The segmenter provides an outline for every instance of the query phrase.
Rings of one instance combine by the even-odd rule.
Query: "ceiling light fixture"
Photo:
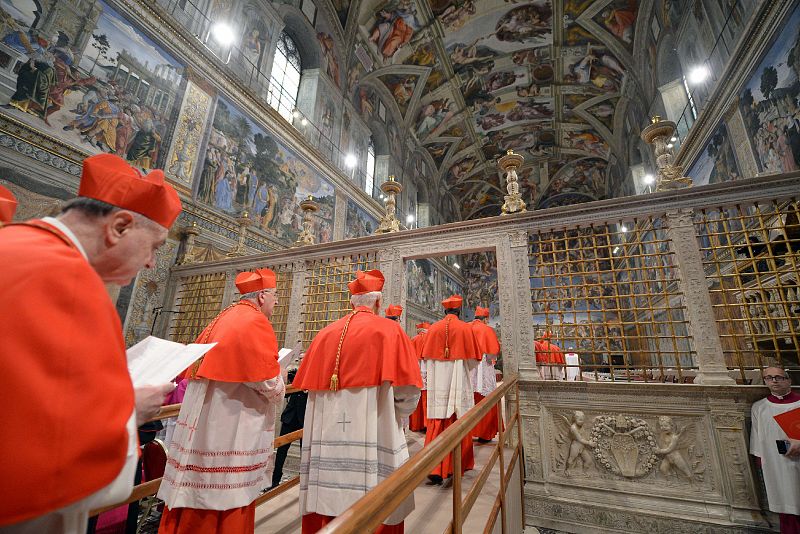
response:
[[[626,233],[628,230],[628,228],[623,224],[620,228],[621,232]]]
[[[670,142],[674,143],[675,142],[678,140],[677,136],[673,136],[672,138],[671,136]]]
[[[294,109],[292,112],[292,116],[295,118],[299,118],[301,115],[300,111],[298,109]]]
[[[345,165],[349,168],[353,168],[355,167],[357,163],[357,159],[355,155],[351,153],[348,153],[345,158]]]
[[[705,65],[700,65],[693,68],[689,73],[688,80],[691,84],[696,85],[704,82],[709,76],[710,72],[709,68]]]
[[[453,266],[454,268],[459,269],[460,269],[460,265],[458,263],[454,263]]]
[[[306,126],[308,124],[308,120],[304,117],[301,121],[301,125]]]
[[[211,33],[215,41],[221,45],[226,47],[232,45],[235,41],[236,36],[232,27],[228,24],[224,22],[217,22],[211,29]]]
[[[643,178],[643,182],[645,185],[649,185],[654,183],[655,179],[653,175],[651,174],[646,174]]]
[[[406,218],[406,222],[409,223],[409,224],[414,222],[415,218],[413,215],[409,214]]]
[[[672,147],[673,149],[674,145],[673,143],[668,143],[666,146],[666,147],[671,149]]]

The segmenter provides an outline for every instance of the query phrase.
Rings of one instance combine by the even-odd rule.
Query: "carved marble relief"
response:
[[[668,416],[638,416],[621,413],[588,415],[582,410],[554,411],[551,415],[553,423],[552,448],[553,452],[550,470],[553,475],[571,478],[585,477],[606,480],[617,480],[673,486],[713,489],[713,482],[706,477],[707,464],[705,438],[699,431],[699,421],[695,418]]]

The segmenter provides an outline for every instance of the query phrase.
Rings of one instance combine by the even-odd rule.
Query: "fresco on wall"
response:
[[[452,295],[463,295],[462,291],[463,291],[462,285],[449,276],[445,274],[442,278],[443,287],[442,288],[442,300]]]
[[[434,266],[432,262],[426,259],[418,259],[406,261],[407,279],[407,300],[415,303],[433,312],[438,312],[440,307],[439,300],[436,296],[435,286],[438,273],[438,268]]]
[[[229,215],[237,216],[246,210],[256,226],[279,239],[293,243],[302,229],[302,212],[298,203],[310,195],[320,204],[320,211],[314,215],[314,229],[318,242],[328,242],[332,240],[334,201],[334,188],[295,154],[281,144],[226,100],[220,97],[215,112],[197,192],[197,199],[210,205]]]
[[[726,127],[724,123],[719,125],[706,146],[688,172],[688,176],[691,177],[695,186],[736,180],[741,177],[738,165],[736,161],[732,144]]]
[[[425,138],[455,114],[455,106],[448,97],[429,102],[421,107],[416,123],[416,131],[417,137],[421,140]]]
[[[326,74],[330,77],[337,87],[341,87],[340,82],[340,77],[339,62],[336,56],[335,44],[332,36],[328,33],[322,32],[317,32],[317,40],[319,41],[321,54],[324,60]]]
[[[383,58],[384,62],[389,62],[400,48],[409,43],[414,34],[420,27],[417,17],[416,6],[414,0],[391,0],[380,8],[374,15],[374,21],[369,31],[369,41],[379,55]]]
[[[476,306],[489,307],[490,317],[497,317],[499,313],[499,296],[495,255],[491,252],[481,252],[465,255],[462,273],[466,281],[465,294],[465,305],[470,317],[474,317],[474,310]]]
[[[800,4],[794,11],[777,37],[774,44],[757,68],[740,95],[739,104],[749,138],[756,153],[760,171],[768,173],[788,172],[800,168]]]
[[[373,234],[378,225],[378,220],[348,198],[347,204],[347,208],[344,237],[347,239],[368,236]]]
[[[144,171],[160,165],[165,151],[162,142],[169,132],[171,116],[180,103],[184,66],[170,56],[105,3],[98,1],[78,18],[65,8],[55,17],[34,10],[38,4],[16,0],[1,0],[0,11],[3,21],[0,39],[0,55],[13,69],[0,70],[0,99],[7,113],[84,151],[116,153]]]
[[[619,92],[625,72],[623,67],[613,54],[604,47],[594,46],[570,48],[563,50],[564,60],[563,78],[565,83],[580,84],[599,92]]]

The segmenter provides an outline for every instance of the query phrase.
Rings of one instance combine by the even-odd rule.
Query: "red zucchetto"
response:
[[[420,330],[423,329],[427,329],[430,327],[430,323],[424,322],[416,324],[416,329]]]
[[[461,307],[463,303],[463,298],[458,295],[453,295],[442,301],[441,303],[445,309],[456,309]]]
[[[385,279],[380,270],[374,269],[376,270],[365,271],[356,271],[356,279],[348,283],[348,287],[351,295],[357,295],[381,291],[383,287]]]
[[[483,307],[477,306],[475,310],[475,317],[489,317],[489,309]]]
[[[6,188],[0,185],[0,224],[5,224],[12,221],[17,205],[17,201],[14,195]]]
[[[240,293],[244,294],[267,289],[276,288],[276,275],[271,269],[263,268],[250,272],[246,271],[238,274],[235,279],[235,284]]]
[[[84,159],[78,196],[98,200],[120,208],[138,213],[167,228],[173,224],[182,209],[179,197],[174,188],[165,181],[163,170],[154,170],[143,176],[140,172],[120,157],[112,154],[99,154]]]
[[[392,304],[388,306],[385,313],[386,317],[400,317],[403,311],[403,309],[401,306]]]

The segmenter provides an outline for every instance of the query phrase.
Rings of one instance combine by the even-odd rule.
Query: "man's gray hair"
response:
[[[355,307],[361,306],[372,307],[374,306],[376,302],[382,298],[382,293],[379,291],[375,291],[362,294],[352,295],[350,299],[350,303]]]
[[[71,211],[75,211],[79,212],[84,216],[93,219],[101,218],[124,209],[102,201],[85,197],[77,197],[66,202],[61,209],[61,215]],[[139,213],[131,210],[125,210],[132,213],[136,224],[145,226],[155,230],[163,227],[154,221]]]
[[[240,300],[250,300],[255,301],[260,293],[267,291],[271,291],[275,292],[277,288],[268,288],[264,289],[255,291],[242,294]]]

